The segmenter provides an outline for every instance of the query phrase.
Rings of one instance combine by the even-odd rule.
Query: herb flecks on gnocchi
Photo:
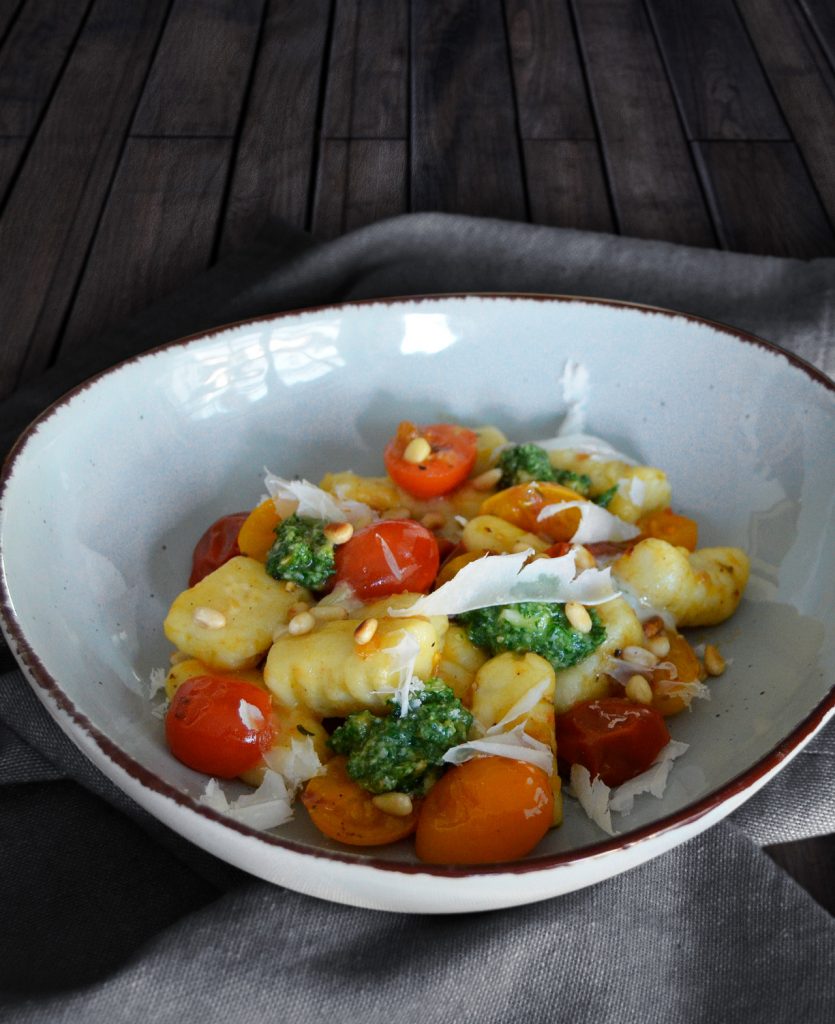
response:
[[[297,794],[315,826],[333,840],[359,846],[402,841],[415,832],[417,856],[430,862],[480,863],[524,856],[563,818],[563,778],[602,827],[611,831],[610,811],[632,804],[606,787],[638,778],[657,760],[678,758],[687,746],[670,739],[666,720],[709,694],[708,681],[727,667],[719,650],[709,644],[703,663],[681,630],[719,624],[735,612],[748,580],[748,558],[735,547],[697,548],[697,523],[671,508],[671,486],[662,469],[636,464],[601,440],[581,434],[513,445],[497,427],[401,423],[381,456],[386,475],[362,476],[350,471],[328,472],[319,485],[267,475],[269,497],[207,529],[195,558],[194,584],[174,599],[163,629],[176,649],[164,684],[169,703],[165,726],[173,755],[211,775],[241,777],[256,793],[230,803],[213,780],[207,788],[207,803],[247,823],[273,828],[289,817]]]

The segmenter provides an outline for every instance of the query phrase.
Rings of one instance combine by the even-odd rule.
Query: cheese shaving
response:
[[[480,755],[498,756],[533,764],[544,771],[550,776],[554,770],[554,758],[551,749],[545,744],[528,735],[524,730],[524,723],[511,730],[495,734],[491,733],[480,739],[471,740],[448,749],[443,756],[443,761],[455,765],[460,765]]]
[[[688,744],[672,739],[659,753],[649,768],[644,772],[612,790],[609,800],[609,811],[621,814],[627,814],[633,809],[635,797],[647,792],[660,799],[663,795],[674,760],[683,755],[689,748]]]
[[[315,749],[312,737],[291,738],[290,746],[273,748],[265,753],[264,760],[272,771],[280,775],[284,781],[291,799],[302,785],[306,781],[324,773],[324,768]]]
[[[544,521],[562,511],[572,508],[578,508],[581,514],[578,526],[570,540],[578,545],[606,541],[616,542],[633,539],[641,533],[635,525],[628,523],[592,502],[582,501],[567,501],[546,505],[539,511],[537,521]]]
[[[622,478],[618,480],[618,487],[621,493],[623,493],[634,506],[639,509],[643,507],[646,496],[647,487],[645,481],[635,475],[630,478]]]
[[[253,792],[239,797],[230,802],[216,779],[210,779],[199,801],[204,805],[240,823],[256,829],[269,829],[279,826],[292,818],[293,814],[290,797],[284,780],[281,775],[271,770],[266,770],[262,784]]]
[[[643,623],[652,618],[658,617],[662,620],[666,628],[672,630],[676,627],[676,620],[669,611],[655,606],[644,596],[640,595],[627,584],[618,579],[615,571],[615,576],[621,597],[629,604],[639,621]]]
[[[392,657],[392,673],[397,675],[398,683],[396,687],[373,691],[378,694],[390,694],[399,706],[399,717],[404,718],[409,712],[412,693],[424,688],[424,683],[413,674],[416,661],[420,651],[420,644],[412,634],[403,629],[398,642],[385,648],[385,652]]]
[[[526,692],[508,711],[501,720],[485,730],[485,735],[489,736],[498,733],[502,733],[511,723],[524,716],[526,721],[530,713],[543,698],[552,683],[549,677],[545,676],[540,682],[529,688]]]
[[[463,566],[453,578],[430,594],[418,598],[407,608],[387,608],[391,617],[419,615],[457,615],[479,608],[533,601],[563,603],[574,600],[586,605],[601,604],[618,596],[610,579],[611,570],[588,569],[576,576],[576,552],[572,550],[561,557],[529,560],[534,553],[533,548],[517,553],[485,556]]]
[[[572,792],[589,818],[605,832],[612,836],[617,834],[612,825],[609,805],[610,789],[598,776],[592,781],[588,769],[579,764],[573,764],[570,771],[570,783]]]
[[[585,454],[593,461],[618,461],[631,465],[638,465],[636,460],[611,446],[607,441],[594,435],[579,432],[571,433],[565,432],[561,429],[557,436],[535,442],[540,447],[548,451],[566,451]]]
[[[265,721],[263,714],[259,708],[243,699],[239,701],[238,713],[239,719],[246,728],[255,731],[260,730],[263,726]]]
[[[572,359],[567,359],[560,380],[563,392],[563,398],[568,408],[558,432],[569,434],[582,431],[585,426],[586,415],[589,393],[590,375],[586,366]]]
[[[265,485],[270,496],[275,500],[297,501],[296,514],[320,519],[330,522],[339,522],[346,521],[356,525],[376,519],[376,515],[369,506],[361,502],[350,500],[337,500],[333,495],[304,479],[296,479],[292,480],[279,477],[266,470]]]
[[[153,668],[149,674],[149,700],[153,700],[160,692],[165,690],[165,685],[167,674],[165,668]]]

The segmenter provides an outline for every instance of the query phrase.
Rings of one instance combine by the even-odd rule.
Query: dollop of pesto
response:
[[[578,474],[568,470],[556,469],[551,465],[547,451],[534,443],[527,443],[512,446],[503,450],[499,458],[498,465],[502,472],[498,487],[504,488],[533,481],[557,483],[570,488],[584,496],[588,495],[591,484],[590,478],[585,474]]]
[[[335,571],[333,544],[325,537],[324,528],[327,524],[325,520],[306,516],[300,516],[294,513],[282,521],[276,529],[276,540],[268,552],[266,563],[266,572],[275,579],[294,581],[311,590],[323,589]]]

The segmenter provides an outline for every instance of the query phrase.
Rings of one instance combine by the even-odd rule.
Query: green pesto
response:
[[[504,488],[533,481],[557,483],[570,488],[586,497],[592,482],[587,475],[554,468],[551,464],[547,451],[536,444],[528,443],[519,445],[514,445],[502,451],[498,463],[502,473],[498,486]]]
[[[547,659],[555,669],[564,669],[579,663],[592,653],[605,639],[605,629],[594,609],[589,609],[592,625],[591,632],[584,634],[573,628],[568,621],[562,604],[554,603],[524,602],[519,604],[487,607],[465,613],[458,618],[466,627],[470,641],[494,655],[504,651],[531,651]]]
[[[450,748],[466,741],[474,718],[455,696],[452,690],[440,679],[433,678],[427,681],[424,688],[411,691],[408,713],[401,718],[399,702],[391,698],[388,703],[392,710],[387,716],[376,716],[368,710],[352,714],[333,732],[329,742],[335,753],[347,755],[347,773],[362,787],[375,794],[397,791],[417,795],[424,795],[441,774],[443,754]]]
[[[618,485],[617,483],[600,494],[592,498],[592,501],[605,509],[618,491]]]
[[[324,535],[325,520],[299,515],[294,513],[280,523],[276,530],[277,538],[268,552],[266,564],[266,572],[275,579],[291,580],[313,590],[322,589],[336,570],[332,544]]]

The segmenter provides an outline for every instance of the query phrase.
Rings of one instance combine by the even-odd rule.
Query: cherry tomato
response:
[[[475,462],[477,451],[477,435],[471,430],[452,424],[439,424],[418,426],[404,420],[399,425],[396,435],[389,441],[384,451],[384,462],[391,479],[405,491],[417,498],[427,499],[448,493],[468,477]],[[430,444],[431,452],[424,460],[416,463],[404,458],[404,453],[410,442],[418,438],[423,438]]]
[[[499,757],[489,756],[475,758],[448,770],[430,791],[423,803],[416,832],[416,854],[427,863],[460,864],[493,863],[517,859],[529,853],[543,837],[552,823],[553,809],[553,794],[548,776],[542,769],[528,763]]]
[[[695,551],[698,541],[698,526],[695,521],[685,516],[674,513],[668,508],[649,514],[639,519],[636,525],[641,531],[641,537],[650,537],[664,540],[671,544],[684,547],[691,551]]]
[[[240,553],[257,560],[265,562],[269,551],[276,539],[276,529],[282,520],[272,498],[268,498],[253,509],[246,518],[240,528],[237,540]]]
[[[653,707],[665,717],[679,713],[689,706],[689,701],[684,697],[676,693],[675,681],[687,682],[703,679],[705,674],[703,667],[689,643],[681,634],[668,631],[666,634],[670,642],[670,650],[662,659],[662,664],[667,661],[676,667],[676,680],[671,682],[670,673],[664,669],[659,667],[653,671],[651,683],[653,690]]]
[[[565,502],[585,501],[582,495],[560,484],[545,482],[532,481],[506,488],[487,498],[481,505],[481,513],[497,516],[524,530],[550,539],[555,542],[570,541],[580,522],[581,514],[578,508],[565,509],[540,521],[539,516],[542,509],[549,505]]]
[[[241,554],[238,544],[238,534],[242,525],[247,518],[248,513],[243,512],[224,516],[211,525],[200,538],[193,552],[192,569],[189,579],[189,587],[193,586],[203,578],[234,557]]]
[[[638,704],[624,698],[612,697],[580,702],[556,718],[556,732],[557,748],[560,761],[567,765],[580,764],[587,768],[592,778],[598,775],[607,786],[614,787],[643,772],[650,766],[661,749],[669,742],[670,736],[663,718],[659,712],[649,706]]]
[[[432,533],[414,520],[383,520],[361,529],[346,543],[335,547],[335,582],[347,582],[361,599],[365,601],[397,593],[412,592],[426,592],[432,584],[438,571],[440,559],[438,545]]]
[[[418,810],[414,808],[411,814],[401,817],[388,814],[378,809],[372,801],[374,796],[349,777],[346,768],[347,758],[338,755],[327,763],[325,773],[310,780],[304,790],[302,800],[315,826],[328,837],[349,845],[364,846],[381,845],[397,841],[414,832],[418,819]]]
[[[203,675],[189,679],[180,686],[173,697],[165,721],[166,738],[170,749],[176,758],[195,770],[223,778],[232,778],[257,765],[272,739],[273,731],[270,721],[271,697],[266,691],[253,684],[229,677]]]

